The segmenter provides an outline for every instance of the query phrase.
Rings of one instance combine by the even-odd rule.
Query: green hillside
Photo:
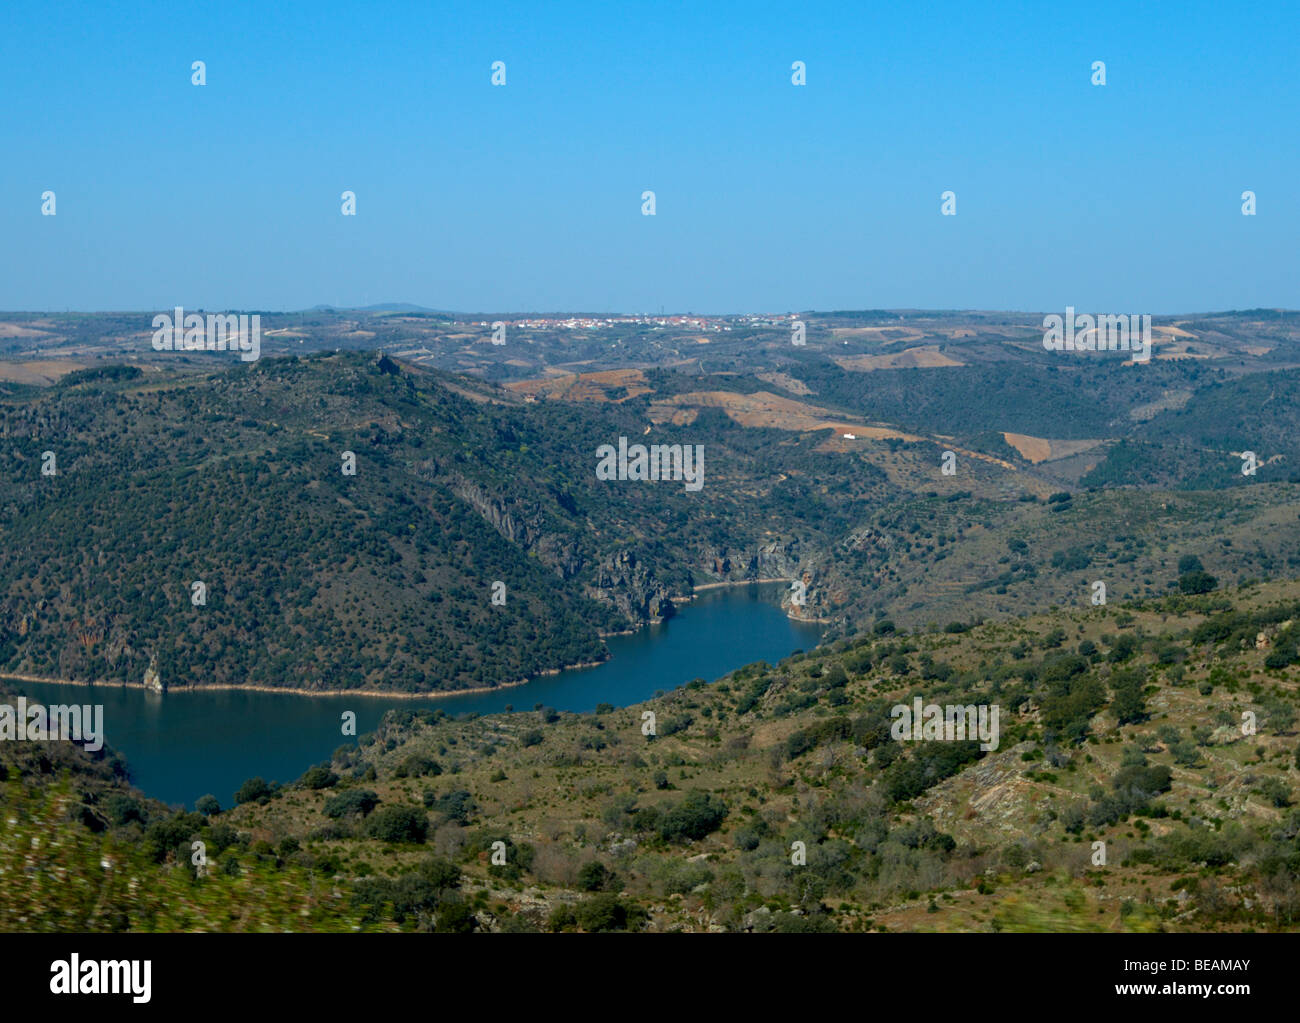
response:
[[[299,926],[463,930],[1292,930],[1300,927],[1299,674],[1300,584],[1278,583],[1231,591],[907,634],[882,620],[873,630],[776,665],[753,664],[710,686],[701,680],[644,705],[583,715],[538,711],[451,720],[440,712],[391,711],[381,727],[285,787],[250,779],[233,810],[168,815],[147,807],[109,817],[104,792],[87,797],[103,828],[69,811],[69,787],[10,781],[0,851],[7,872],[39,846],[57,859],[125,856],[152,896],[106,885],[66,897],[68,914],[89,928],[274,927],[290,912],[306,913]],[[997,706],[1001,716],[996,748],[983,751],[977,741],[900,741],[891,735],[892,707],[924,703]],[[31,905],[31,894],[4,886],[0,922],[12,926]],[[197,879],[189,850],[203,840],[211,871]],[[654,736],[642,733],[647,711],[654,715]]]

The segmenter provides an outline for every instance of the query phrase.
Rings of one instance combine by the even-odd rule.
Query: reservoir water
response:
[[[823,627],[789,620],[778,605],[783,583],[718,588],[701,592],[670,621],[606,640],[612,659],[596,667],[570,670],[495,692],[428,699],[281,694],[256,691],[182,691],[161,695],[119,686],[77,687],[29,682],[5,684],[43,704],[103,704],[105,742],[126,757],[133,782],[147,794],[169,803],[191,806],[199,796],[212,792],[225,808],[233,805],[233,794],[243,781],[254,776],[287,783],[354,738],[341,735],[341,714],[347,710],[356,713],[358,735],[374,729],[387,709],[437,707],[449,714],[529,711],[538,703],[563,711],[590,712],[601,702],[622,706],[637,703],[699,677],[712,681],[734,669],[761,660],[774,663],[797,649],[812,649]]]

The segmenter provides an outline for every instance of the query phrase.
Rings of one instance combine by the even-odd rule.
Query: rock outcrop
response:
[[[593,585],[587,592],[593,598],[611,603],[632,622],[655,621],[669,618],[676,612],[671,592],[632,551],[622,550],[600,562],[597,568]]]

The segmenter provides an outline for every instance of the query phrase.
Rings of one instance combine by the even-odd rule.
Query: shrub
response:
[[[424,798],[425,806],[447,816],[450,820],[462,825],[468,824],[478,807],[470,792],[462,789],[439,795],[432,792],[425,793]]]
[[[271,787],[262,777],[254,777],[244,782],[235,795],[235,804],[243,804],[251,802],[263,803],[270,798],[273,792]]]
[[[595,932],[623,931],[638,929],[647,916],[644,910],[634,904],[625,903],[615,895],[603,892],[579,903],[573,912],[576,922],[584,931]]]
[[[195,803],[195,810],[204,816],[210,816],[221,812],[220,804],[216,798],[210,793],[200,797]]]
[[[376,810],[370,818],[367,825],[367,833],[372,837],[384,842],[407,844],[423,844],[426,838],[428,826],[427,818],[423,812],[413,807],[401,806],[390,806]]]
[[[599,860],[593,860],[583,865],[579,872],[577,881],[579,889],[589,892],[597,892],[613,886],[614,875]]]
[[[380,802],[379,797],[375,792],[364,789],[349,789],[327,800],[324,806],[324,814],[333,819],[354,815],[364,817],[370,814]]]
[[[1266,797],[1274,807],[1283,808],[1290,806],[1291,789],[1280,777],[1269,777],[1264,780],[1259,787],[1260,793]]]
[[[340,777],[327,767],[317,765],[308,769],[302,776],[302,784],[307,788],[314,790],[319,790],[332,787],[338,783]]]
[[[660,811],[655,824],[660,838],[668,842],[677,842],[705,837],[720,828],[727,817],[727,803],[705,792],[694,791],[687,794],[681,802],[666,811]]]
[[[1202,594],[1211,592],[1218,586],[1218,579],[1203,570],[1193,570],[1180,575],[1178,582],[1178,589],[1185,594]]]

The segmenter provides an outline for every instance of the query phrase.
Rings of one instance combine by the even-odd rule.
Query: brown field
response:
[[[524,395],[555,400],[584,401],[602,402],[621,399],[610,399],[607,391],[621,387],[627,390],[626,398],[651,393],[651,389],[645,385],[645,378],[642,370],[626,369],[573,374],[567,373],[547,378],[512,382],[505,385],[508,389]]]
[[[801,381],[785,373],[773,371],[771,372],[757,374],[757,378],[764,381],[801,396],[806,396],[815,393]]]
[[[1004,432],[1003,436],[1005,441],[1014,448],[1027,460],[1035,464],[1047,460],[1051,454],[1051,442],[1047,439],[1014,433]]]
[[[31,360],[22,362],[0,362],[0,380],[18,383],[44,386],[51,384],[67,373],[83,368],[85,364],[67,360]]]
[[[909,328],[892,326],[884,327],[831,328],[831,333],[834,338],[841,339],[849,339],[870,340],[882,342],[907,341],[913,341],[920,340],[925,337],[924,333]]]
[[[0,323],[0,337],[23,337],[56,336],[47,331],[33,329],[10,323]]]
[[[651,421],[668,421],[680,407],[709,408],[721,408],[737,423],[749,427],[782,429],[802,432],[831,428],[843,431],[857,431],[865,428],[857,424],[841,422],[829,410],[767,392],[758,392],[747,395],[724,391],[706,391],[678,395],[652,405],[650,411]]]
[[[866,440],[882,440],[891,438],[912,441],[925,440],[920,437],[889,428],[874,427],[842,423],[822,423],[818,428],[831,428],[836,431],[831,437],[817,447],[817,451],[849,452]],[[852,439],[845,437],[846,433],[853,435]]]
[[[863,355],[857,356],[831,357],[840,368],[850,371],[867,372],[878,370],[909,368],[929,368],[962,366],[966,364],[940,351],[937,347],[928,346],[905,349],[901,352],[874,356]]]
[[[1025,459],[1033,464],[1070,457],[1092,448],[1102,442],[1097,439],[1055,440],[1014,433],[1004,432],[1003,436],[1006,442],[1017,450]]]
[[[698,408],[720,408],[738,424],[753,428],[770,428],[798,432],[835,431],[816,450],[849,452],[862,442],[894,438],[911,442],[945,442],[885,426],[869,425],[845,419],[826,409],[766,392],[746,395],[722,391],[684,393],[650,405],[650,419],[657,424],[685,425],[693,421]],[[1006,461],[981,453],[949,445],[958,454],[1015,471],[1015,467]],[[843,437],[847,432],[855,435],[852,440]]]

